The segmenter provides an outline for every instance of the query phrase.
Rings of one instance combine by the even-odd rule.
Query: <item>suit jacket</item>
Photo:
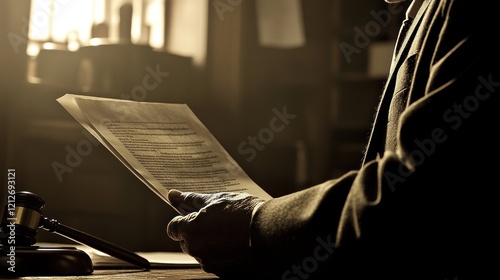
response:
[[[498,30],[500,26],[492,1],[450,0],[425,0],[421,7],[387,81],[362,166],[342,176],[295,193],[273,199],[265,203],[254,216],[251,231],[254,270],[258,279],[460,279],[465,278],[480,279],[480,274],[491,272],[494,267],[489,260],[489,254],[498,252],[497,207],[494,192],[498,185],[496,179],[498,154],[496,130],[499,126],[495,114],[500,107],[497,91],[500,87]]]

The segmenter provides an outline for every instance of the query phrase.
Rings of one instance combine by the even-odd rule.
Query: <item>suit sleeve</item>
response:
[[[427,41],[418,58],[412,96],[419,94],[420,98],[410,101],[400,118],[397,136],[397,151],[385,152],[382,157],[369,161],[361,168],[338,178],[293,194],[273,199],[265,203],[256,214],[251,229],[255,268],[261,279],[362,279],[366,276],[405,279],[428,279],[431,274],[441,279],[454,279],[459,274],[488,272],[488,251],[497,252],[499,233],[493,221],[497,221],[496,177],[497,165],[489,162],[498,160],[497,113],[499,107],[498,92],[500,88],[500,46],[492,36],[498,34],[499,21],[492,4],[483,2],[479,4],[466,0],[432,1],[430,8],[434,13],[427,29]]]

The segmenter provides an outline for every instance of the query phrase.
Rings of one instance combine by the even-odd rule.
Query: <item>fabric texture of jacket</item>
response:
[[[298,192],[273,199],[265,203],[255,215],[251,228],[254,271],[258,279],[481,279],[497,266],[488,255],[498,253],[497,207],[496,202],[498,146],[496,113],[500,111],[498,93],[500,86],[500,47],[498,41],[500,22],[492,1],[450,0],[425,0],[415,19],[387,81],[374,123],[362,166],[342,176]]]

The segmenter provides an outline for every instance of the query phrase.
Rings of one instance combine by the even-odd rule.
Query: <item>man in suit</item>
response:
[[[200,194],[171,191],[169,198],[174,206],[189,205],[196,208],[192,213],[172,219],[167,227],[167,234],[173,239],[179,241],[183,250],[197,258],[205,270],[223,277],[239,279],[252,275],[255,279],[460,279],[465,278],[482,279],[481,275],[491,275],[495,266],[490,260],[490,254],[496,255],[498,247],[497,212],[495,191],[498,154],[495,110],[500,107],[498,92],[500,88],[500,51],[498,40],[500,22],[492,1],[448,0],[414,0],[407,13],[411,24],[405,36],[400,38],[374,123],[362,166],[340,177],[295,193],[264,201],[246,194]]]

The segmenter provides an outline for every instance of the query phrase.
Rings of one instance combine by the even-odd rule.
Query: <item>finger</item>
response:
[[[167,199],[170,203],[177,211],[180,215],[185,215],[191,212],[195,211],[195,209],[187,205],[182,197],[182,192],[181,192],[177,190],[170,190],[167,195]]]
[[[173,189],[168,192],[167,198],[174,208],[176,208],[181,215],[185,215],[189,213],[199,211],[199,207],[196,206],[201,203],[198,201],[197,194],[189,192],[181,192],[177,190]]]
[[[167,224],[167,228],[166,230],[167,234],[172,240],[176,241],[180,241],[184,240],[183,233],[182,229],[185,222],[184,218],[181,216],[176,216]]]
[[[171,204],[183,214],[185,214],[198,211],[199,210],[207,205],[212,201],[218,198],[220,196],[216,194],[203,194],[191,192],[181,192],[177,190],[173,189],[168,192],[168,199]]]

